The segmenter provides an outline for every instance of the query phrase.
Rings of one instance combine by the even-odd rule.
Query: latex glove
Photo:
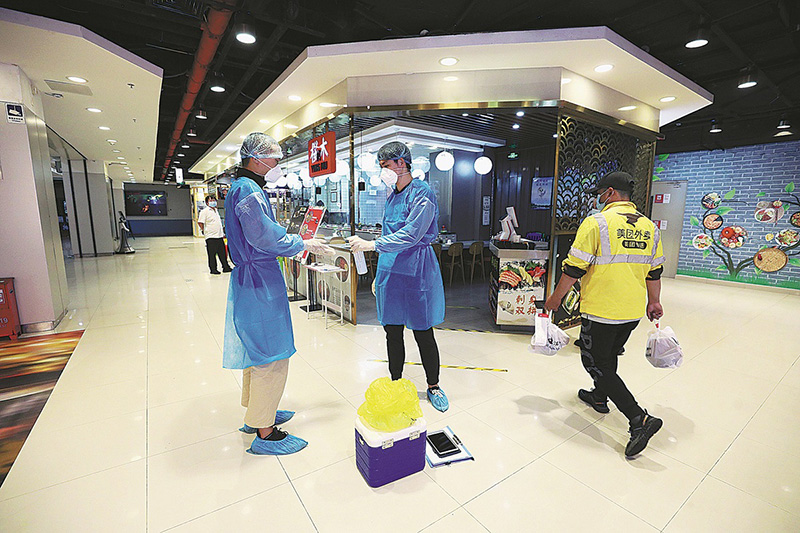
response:
[[[360,252],[375,251],[375,241],[367,241],[358,236],[352,236],[347,239],[351,246],[351,252]]]
[[[331,255],[335,254],[335,250],[320,240],[316,239],[303,240],[304,244],[304,249],[316,255]]]

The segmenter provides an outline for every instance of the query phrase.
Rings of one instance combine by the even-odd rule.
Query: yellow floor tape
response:
[[[480,367],[462,366],[456,365],[438,365],[442,368],[458,369],[471,370],[482,371],[505,372],[509,370],[505,369],[490,368]],[[422,366],[422,363],[418,362],[406,362],[403,364],[409,365],[413,365]],[[388,360],[368,360],[374,362],[379,362],[388,363]]]

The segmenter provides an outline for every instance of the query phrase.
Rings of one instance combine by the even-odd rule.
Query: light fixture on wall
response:
[[[236,25],[235,30],[236,39],[240,42],[244,44],[252,44],[256,42],[256,36],[253,27],[249,24],[243,22]]]
[[[710,133],[714,134],[722,132],[722,129],[720,124],[716,120],[712,120],[711,128],[709,130]]]
[[[685,44],[685,48],[693,49],[702,47],[708,44],[709,40],[708,41],[709,33],[708,28],[704,26],[700,26],[690,37]]]
[[[454,165],[455,161],[454,157],[451,153],[446,151],[442,151],[436,156],[435,161],[435,167],[441,171],[446,172],[452,169]]]
[[[745,89],[753,87],[757,85],[756,75],[753,69],[743,69],[740,73],[739,81],[737,87],[740,89]]]
[[[477,174],[482,175],[488,174],[492,169],[493,164],[490,158],[486,156],[481,156],[475,160],[474,165],[474,169]]]

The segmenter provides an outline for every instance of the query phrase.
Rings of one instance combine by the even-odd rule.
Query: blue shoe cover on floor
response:
[[[292,435],[288,435],[280,441],[271,441],[266,439],[262,439],[257,436],[252,443],[250,448],[245,451],[254,455],[286,455],[298,452],[307,446],[308,442]]]
[[[429,388],[427,392],[427,397],[430,402],[434,408],[441,412],[447,411],[449,407],[449,402],[444,392],[439,388],[431,389]]]
[[[295,412],[286,410],[277,410],[274,425],[279,425],[283,424],[288,421],[294,416]],[[240,431],[247,434],[255,434],[258,429],[247,425],[248,424],[244,424],[242,428],[239,428],[239,432]]]

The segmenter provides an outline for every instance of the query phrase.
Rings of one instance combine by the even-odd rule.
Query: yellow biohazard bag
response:
[[[365,402],[359,407],[357,412],[363,421],[373,429],[383,432],[393,432],[411,426],[416,419],[423,416],[415,385],[407,379],[393,381],[388,377],[382,377],[373,381],[365,392]]]

